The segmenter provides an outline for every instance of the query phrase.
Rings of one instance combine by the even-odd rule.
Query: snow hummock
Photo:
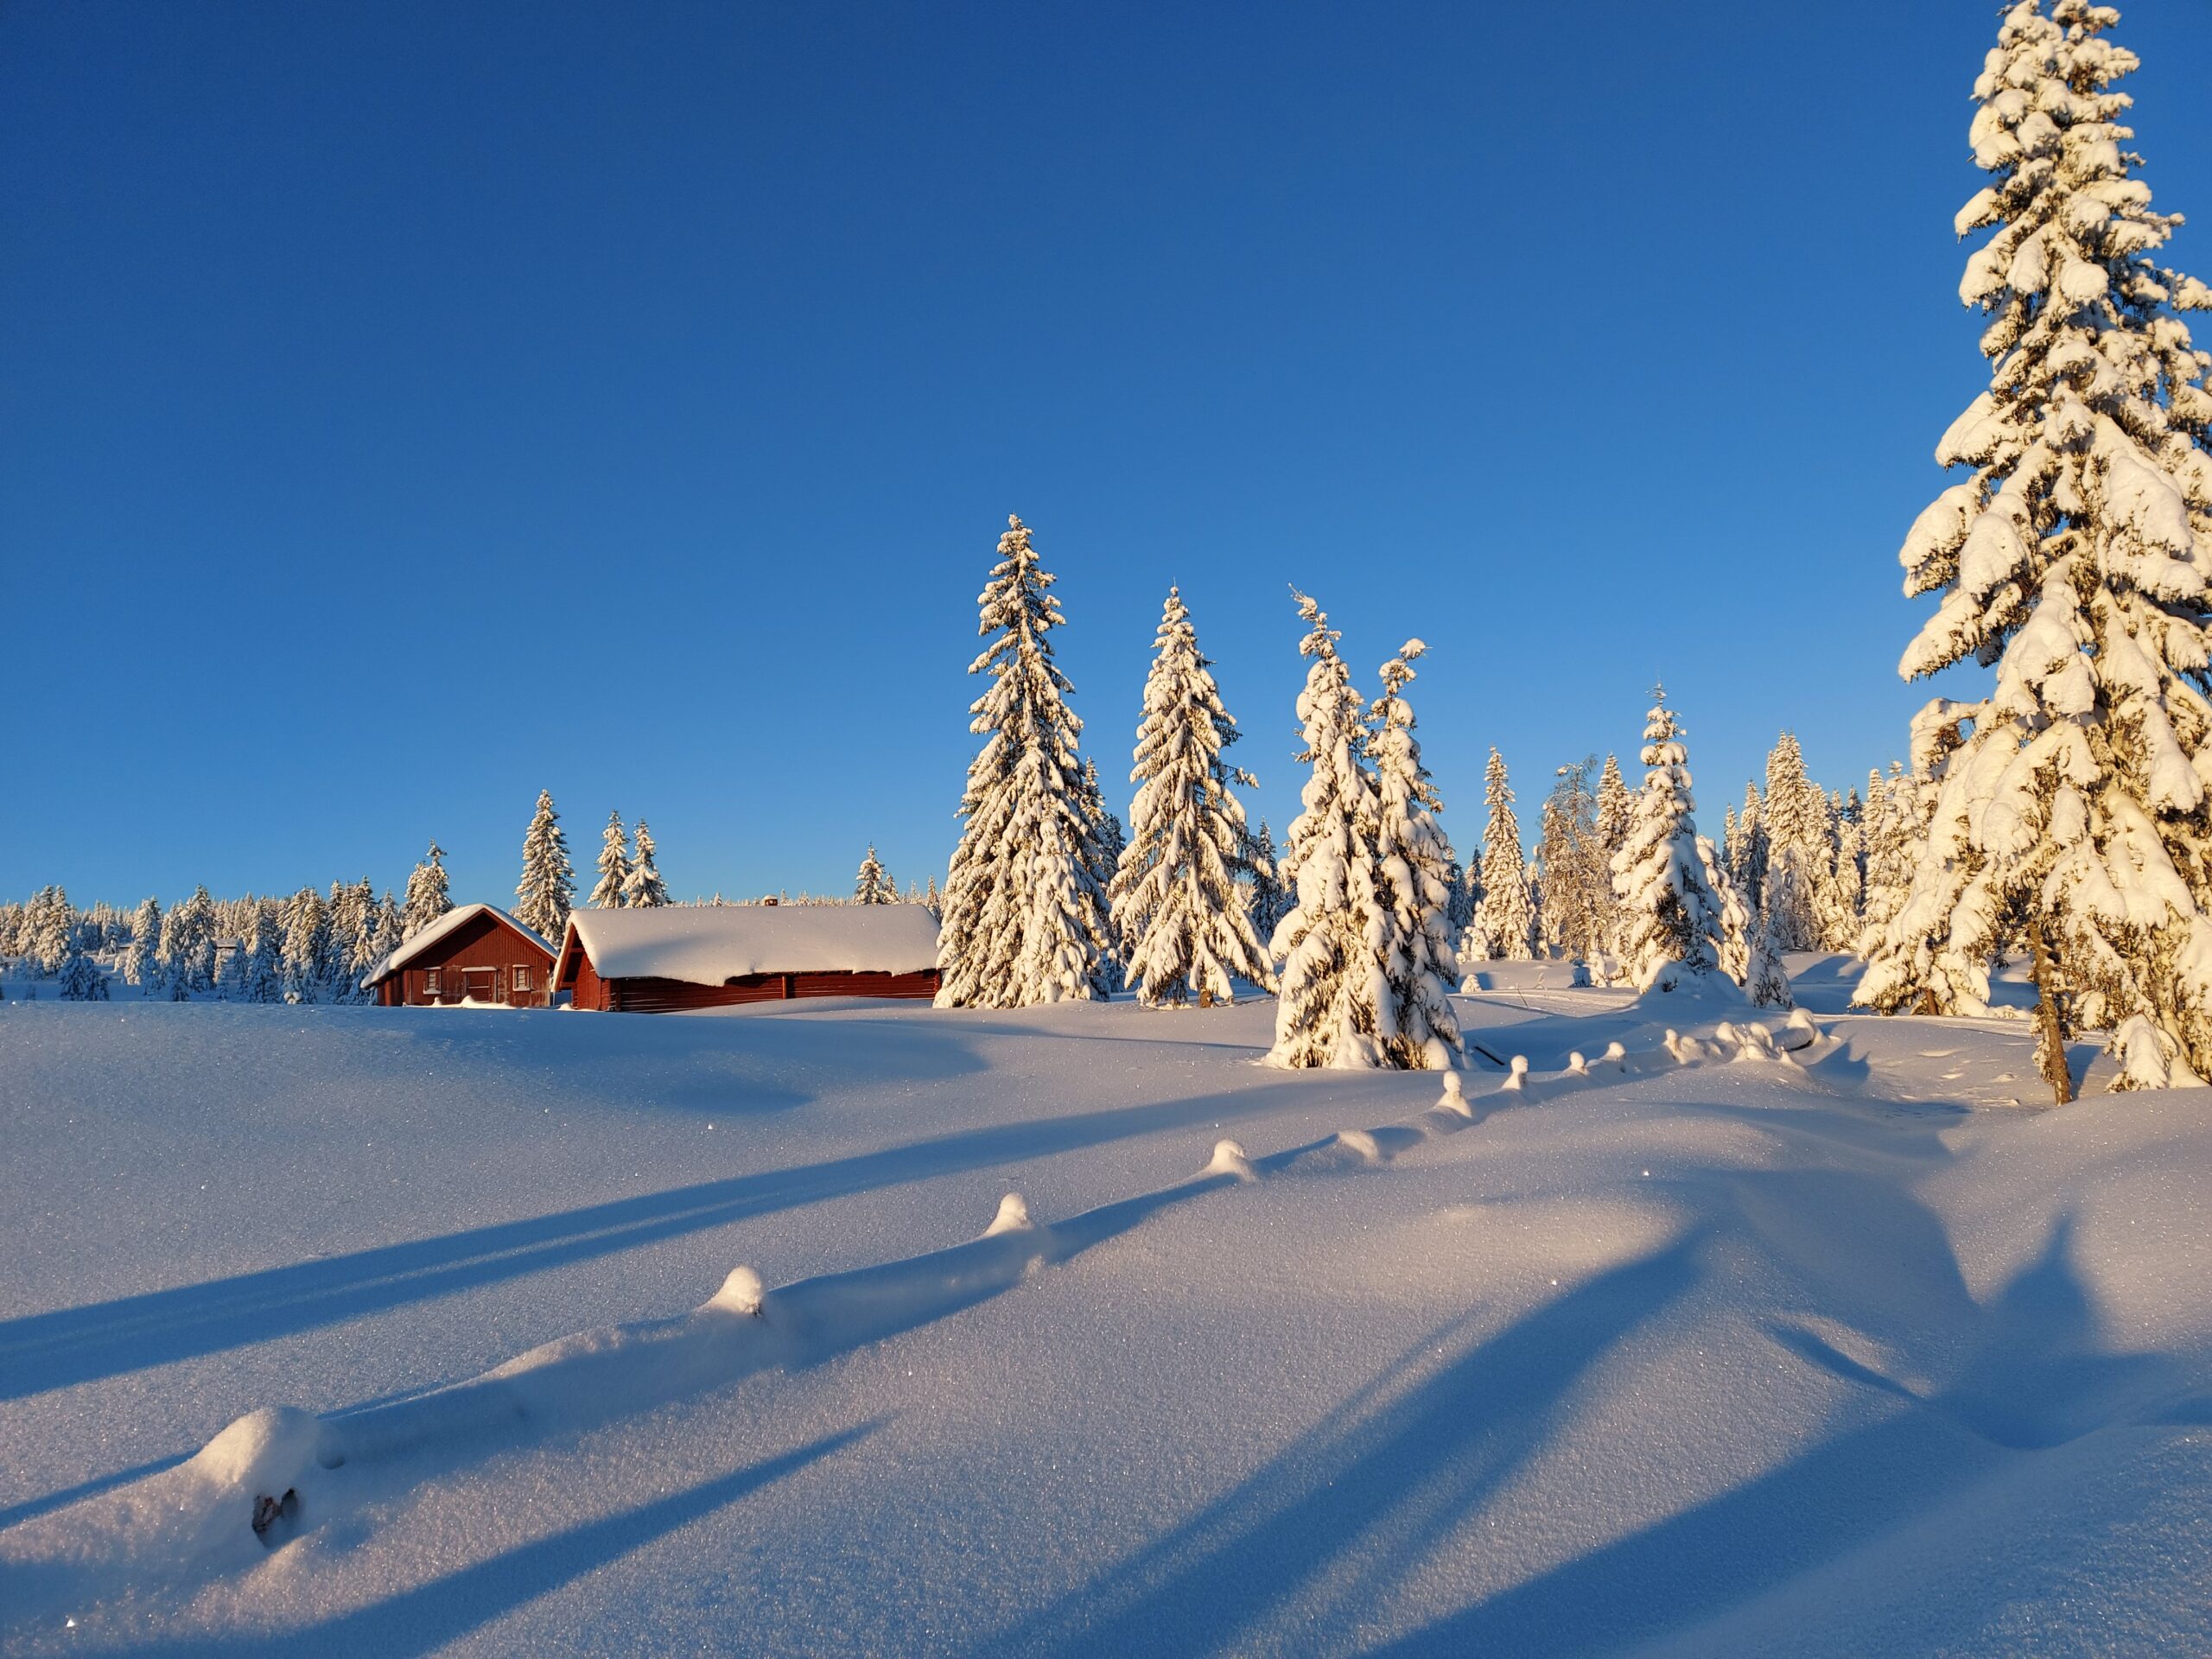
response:
[[[860,906],[691,906],[575,911],[569,925],[597,973],[603,978],[652,977],[717,987],[732,979],[767,973],[880,972],[912,975],[937,966],[938,927],[926,906],[899,904]]]

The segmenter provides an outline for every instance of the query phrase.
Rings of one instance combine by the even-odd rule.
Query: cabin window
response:
[[[531,988],[530,969],[526,964],[517,964],[512,969],[512,987],[516,994],[528,993]]]
[[[425,969],[424,988],[426,995],[434,996],[442,995],[442,969],[435,968]]]

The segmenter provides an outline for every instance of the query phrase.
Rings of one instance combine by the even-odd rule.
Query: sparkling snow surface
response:
[[[604,977],[659,977],[702,985],[722,985],[728,979],[768,972],[922,972],[937,966],[938,926],[928,908],[917,904],[874,906],[712,906],[573,911],[570,919],[596,969]]]
[[[1273,1005],[1148,1014],[1127,1002],[986,1014],[845,1001],[674,1018],[531,1012],[37,1002],[0,1010],[0,1649],[78,1653],[2182,1653],[2212,1647],[2212,1090],[2107,1096],[2037,1110],[2025,1023],[1836,1016],[1750,1033],[1744,1008],[1537,985],[1535,965],[1490,964],[1493,989],[1455,1000],[1469,1033],[1527,1076],[1281,1072],[1261,1068]],[[1800,1000],[1840,1008],[1847,976],[1800,958]],[[257,1539],[253,1500],[296,1497]]]

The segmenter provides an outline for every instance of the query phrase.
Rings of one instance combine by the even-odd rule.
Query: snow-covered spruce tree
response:
[[[328,912],[321,895],[312,886],[300,889],[284,906],[283,922],[282,974],[284,995],[288,1001],[306,1003],[321,1000],[326,993],[329,938]]]
[[[1719,927],[1710,941],[1719,971],[1741,986],[1745,982],[1757,919],[1733,885],[1721,850],[1709,838],[1700,834],[1695,842],[1702,873],[1715,898]]]
[[[626,834],[617,810],[612,810],[602,836],[602,847],[596,861],[598,879],[588,901],[590,908],[621,907],[626,904],[625,893],[632,868]]]
[[[1690,775],[1681,729],[1659,687],[1647,720],[1641,758],[1647,770],[1628,842],[1613,862],[1613,882],[1625,914],[1624,956],[1638,991],[1670,990],[1715,970],[1713,939],[1722,931],[1719,902],[1706,878],[1694,823]]]
[[[1864,887],[1863,806],[1854,791],[1833,817],[1836,839],[1835,853],[1824,880],[1816,885],[1815,912],[1822,949],[1833,951],[1854,950],[1863,928]]]
[[[405,937],[411,938],[452,909],[448,876],[442,861],[444,851],[432,840],[423,861],[416,865],[407,883],[403,915]]]
[[[274,900],[256,901],[241,935],[238,1000],[258,1003],[273,1003],[284,1000],[283,954],[284,924],[283,908]]]
[[[1464,967],[1466,959],[1526,960],[1533,958],[1537,918],[1506,767],[1497,749],[1491,747],[1485,776],[1485,800],[1489,813],[1479,870],[1483,893],[1472,925],[1460,947]]]
[[[213,990],[216,944],[213,901],[203,884],[187,899],[173,907],[164,922],[162,935],[162,976],[172,1001],[211,995]]]
[[[993,639],[969,671],[991,677],[988,690],[971,705],[971,730],[986,739],[969,771],[957,816],[964,823],[943,895],[938,1006],[1001,1007],[1105,996],[1109,957],[1107,902],[1098,875],[1096,825],[1087,807],[1077,744],[1082,725],[1066,702],[1073,690],[1053,660],[1049,632],[1065,620],[1050,590],[1055,579],[1040,566],[1027,527],[1011,517],[989,582],[979,597],[979,632]]]
[[[78,950],[80,931],[76,913],[62,887],[52,886],[41,889],[30,902],[27,958],[41,977],[57,977],[67,959]]]
[[[1249,912],[1255,937],[1264,940],[1271,938],[1293,901],[1281,878],[1279,855],[1268,824],[1263,820],[1243,851],[1243,863],[1249,878]]]
[[[1128,842],[1122,821],[1105,802],[1094,759],[1085,758],[1083,767],[1081,788],[1085,815],[1091,827],[1092,859],[1102,888],[1112,880]]]
[[[547,939],[560,939],[574,900],[574,872],[556,808],[548,791],[541,790],[524,841],[522,874],[517,888],[517,919]]]
[[[1819,931],[1814,903],[1817,867],[1814,849],[1819,826],[1812,808],[1801,751],[1794,735],[1784,731],[1768,758],[1761,822],[1765,844],[1766,862],[1759,910],[1770,918],[1770,930],[1779,950],[1801,951],[1818,949]]]
[[[370,996],[362,982],[384,953],[380,943],[380,918],[373,884],[365,878],[343,891],[334,920],[334,934],[341,934],[345,947],[342,959],[337,966],[341,989],[338,1000],[353,1004],[366,1003]]]
[[[1541,935],[1547,946],[1569,957],[1587,961],[1605,947],[1611,909],[1607,861],[1600,855],[1596,822],[1597,803],[1589,785],[1589,773],[1596,763],[1595,756],[1558,768],[1554,786],[1544,803],[1537,860],[1544,874],[1543,900],[1539,912]]]
[[[1881,948],[1891,925],[1908,895],[1922,849],[1924,829],[1917,809],[1921,795],[1916,783],[1894,762],[1888,778],[1870,770],[1866,823],[1866,865],[1861,935],[1856,948],[1861,956],[1870,957]]]
[[[645,820],[639,818],[635,826],[635,852],[624,889],[624,906],[635,908],[665,906],[671,902],[666,887],[657,868],[657,847]]]
[[[2139,61],[2104,37],[2118,13],[2080,0],[2023,0],[2008,12],[1979,79],[1969,142],[1992,181],[1959,213],[1957,231],[1994,232],[1968,259],[1960,297],[1990,316],[1980,346],[1993,365],[1991,384],[1938,442],[1938,462],[1972,469],[1919,516],[1900,550],[1908,594],[1942,594],[1942,603],[1899,663],[1908,680],[1972,659],[1997,671],[1986,697],[1930,702],[1915,722],[1914,770],[1938,787],[1929,843],[1910,890],[1859,988],[1861,1002],[1975,1013],[1987,1003],[1987,964],[1999,950],[2025,945],[2037,968],[2044,1073],[2063,1101],[2072,1090],[2063,1060],[2064,994],[2079,995],[2085,1020],[2117,1027],[2139,1015],[2200,1075],[2212,1071],[2212,706],[2208,706],[2208,569],[2212,567],[2212,358],[2195,349],[2177,312],[2212,308],[2212,289],[2156,263],[2177,219],[2152,211],[2117,84]],[[2157,1074],[2128,1055],[2124,1083]]]
[[[378,907],[375,932],[375,950],[372,964],[399,948],[407,936],[405,912],[391,891],[386,889]]]
[[[60,1000],[79,1001],[107,1001],[110,997],[107,976],[86,946],[86,942],[80,936],[73,942],[58,963],[54,977],[56,981],[56,995]]]
[[[882,905],[898,902],[897,885],[887,875],[877,857],[874,847],[871,842],[857,871],[854,893],[854,903],[862,905]]]
[[[1302,811],[1291,825],[1281,871],[1296,899],[1270,942],[1281,968],[1274,1041],[1267,1063],[1281,1067],[1373,1068],[1389,1064],[1381,1013],[1389,994],[1375,944],[1389,930],[1371,840],[1376,813],[1376,784],[1365,764],[1364,706],[1336,648],[1338,638],[1313,599],[1296,594],[1300,618],[1309,625],[1300,653],[1312,660],[1297,705],[1303,746],[1295,759],[1313,770],[1301,791]]]
[[[1732,879],[1745,899],[1754,912],[1761,912],[1769,861],[1769,843],[1764,821],[1764,804],[1755,780],[1747,780],[1735,832],[1730,836],[1726,849]]]
[[[1271,987],[1274,977],[1236,881],[1246,853],[1245,815],[1230,786],[1255,787],[1252,778],[1222,758],[1240,734],[1224,705],[1178,588],[1171,588],[1155,636],[1155,654],[1145,683],[1130,779],[1139,786],[1131,810],[1130,835],[1108,891],[1127,982],[1148,1008],[1233,1001],[1233,977]]]
[[[1412,664],[1427,649],[1419,639],[1408,641],[1379,671],[1383,691],[1369,712],[1370,752],[1375,777],[1376,890],[1387,922],[1381,953],[1384,992],[1376,1022],[1386,1062],[1402,1070],[1449,1070],[1464,1061],[1461,1037],[1448,995],[1459,978],[1453,944],[1446,921],[1453,856],[1434,816],[1443,807],[1421,758],[1413,710],[1403,693],[1416,674]]]
[[[126,982],[137,989],[141,995],[152,995],[158,988],[160,972],[159,938],[162,915],[156,898],[148,897],[134,913],[130,943],[123,959],[123,973]]]

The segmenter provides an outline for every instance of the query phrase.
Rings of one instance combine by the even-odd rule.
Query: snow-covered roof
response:
[[[598,975],[605,978],[652,977],[717,987],[734,978],[764,973],[880,972],[905,974],[925,971],[937,966],[938,925],[926,906],[900,905],[671,906],[575,910],[569,925]]]
[[[364,975],[360,982],[364,988],[389,976],[478,916],[487,914],[500,920],[551,957],[555,950],[541,936],[499,907],[480,902],[454,908],[410,938]]]

